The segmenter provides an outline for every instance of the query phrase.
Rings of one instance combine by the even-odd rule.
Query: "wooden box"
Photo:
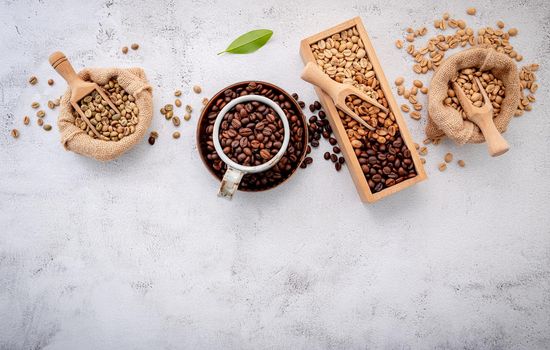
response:
[[[300,51],[304,64],[315,61],[311,46],[321,40],[348,29],[355,27],[365,47],[367,59],[371,62],[373,69],[388,103],[389,108],[394,115],[402,138],[410,151],[417,175],[392,186],[375,193],[371,191],[361,167],[336,108],[331,98],[320,89],[315,87],[317,94],[324,109],[327,114],[329,122],[344,156],[348,167],[362,201],[373,202],[411,186],[425,179],[426,175],[421,161],[409,131],[404,120],[399,107],[394,98],[392,91],[383,71],[371,42],[360,18],[356,17],[334,27],[302,40]]]

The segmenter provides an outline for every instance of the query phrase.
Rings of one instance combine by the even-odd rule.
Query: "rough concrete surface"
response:
[[[546,349],[550,348],[550,129],[549,108],[550,1],[430,1],[364,0],[272,1],[60,1],[0,0],[0,349]],[[392,44],[409,27],[427,26],[433,35],[433,20],[447,11],[476,28],[502,20],[521,32],[511,41],[526,63],[537,62],[542,66],[537,75],[540,85],[533,111],[513,120],[505,135],[512,149],[502,157],[489,159],[484,145],[457,146],[448,141],[429,150],[426,167],[429,180],[375,204],[361,204],[346,168],[338,174],[322,157],[326,144],[314,152],[315,163],[275,190],[256,194],[239,193],[231,203],[216,197],[217,183],[202,165],[193,138],[198,114],[181,127],[182,138],[171,140],[172,127],[156,111],[152,127],[162,134],[153,148],[144,141],[117,161],[102,164],[63,150],[56,129],[48,133],[36,127],[31,101],[44,103],[65,91],[65,82],[50,68],[46,58],[54,49],[64,50],[78,69],[85,66],[143,66],[154,88],[155,110],[172,99],[175,88],[184,89],[183,100],[199,109],[201,97],[192,93],[189,86],[201,84],[207,97],[229,84],[249,78],[273,82],[311,102],[316,98],[312,87],[298,78],[302,65],[299,55],[299,40],[357,15],[363,19],[390,82],[400,75],[413,80],[410,58]],[[254,28],[273,28],[275,36],[263,49],[249,56],[216,55],[236,36]],[[436,168],[448,150],[468,164],[462,169],[454,163],[442,174]],[[416,141],[422,141],[424,123],[406,119]],[[140,50],[122,55],[121,46],[140,43]],[[39,85],[29,86],[26,79],[33,74],[39,76]],[[46,120],[54,125],[57,112],[47,110]],[[479,9],[475,17],[465,16],[468,5]],[[22,132],[16,141],[8,135],[14,126]],[[31,115],[33,126],[22,125],[23,115]],[[49,77],[57,81],[51,88],[45,83]]]

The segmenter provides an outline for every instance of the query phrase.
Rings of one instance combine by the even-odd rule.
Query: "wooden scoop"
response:
[[[336,106],[344,112],[362,125],[371,130],[375,129],[347,106],[345,100],[347,96],[354,95],[387,113],[388,109],[374,99],[370,97],[357,88],[351,85],[338,83],[326,75],[316,64],[309,62],[306,65],[302,73],[301,78],[306,81],[317,86],[327,93],[331,98]]]
[[[101,87],[95,83],[85,81],[79,77],[66,57],[62,52],[57,51],[50,55],[49,61],[52,66],[67,82],[71,90],[70,102],[73,107],[97,137],[104,140],[109,140],[105,136],[101,135],[91,123],[78,104],[79,101],[87,96],[95,90],[101,95],[102,99],[106,101],[109,105],[116,113],[120,113],[109,97],[105,93]]]
[[[461,105],[465,112],[467,117],[479,127],[485,138],[488,148],[489,154],[494,157],[502,155],[510,149],[509,145],[507,142],[499,132],[493,121],[493,106],[487,95],[485,90],[477,77],[475,77],[475,80],[483,97],[484,103],[483,107],[476,107],[465,94],[464,92],[457,83],[453,83],[453,88]]]

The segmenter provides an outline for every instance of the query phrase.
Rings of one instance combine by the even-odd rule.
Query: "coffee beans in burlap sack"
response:
[[[450,88],[449,82],[458,75],[459,71],[466,68],[477,68],[481,71],[491,71],[498,79],[502,80],[505,90],[505,95],[501,105],[500,113],[494,118],[494,122],[500,133],[505,131],[518,106],[520,99],[520,84],[517,67],[514,61],[506,55],[489,48],[475,47],[455,54],[444,61],[434,74],[431,81],[428,98],[429,117],[426,132],[427,137],[431,139],[437,139],[446,135],[459,144],[472,143],[481,143],[485,141],[484,137],[479,128],[471,121],[463,119],[460,112],[450,106],[444,105],[444,100],[448,97],[447,92]]]
[[[61,142],[66,149],[82,155],[102,161],[107,161],[115,159],[130,149],[142,140],[153,118],[152,88],[149,84],[142,68],[85,68],[78,74],[83,80],[95,82],[101,87],[106,84],[112,79],[116,78],[120,86],[130,95],[134,97],[136,106],[139,110],[138,119],[134,132],[118,141],[104,140],[90,137],[85,131],[75,125],[74,109],[70,104],[70,87],[66,91],[61,100],[61,111],[57,121],[60,132]]]

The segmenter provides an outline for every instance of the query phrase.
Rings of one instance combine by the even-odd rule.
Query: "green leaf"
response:
[[[240,36],[236,39],[223,51],[217,54],[219,55],[226,52],[236,54],[247,54],[253,52],[257,50],[266,44],[273,34],[273,30],[264,29],[260,29],[251,31]]]

